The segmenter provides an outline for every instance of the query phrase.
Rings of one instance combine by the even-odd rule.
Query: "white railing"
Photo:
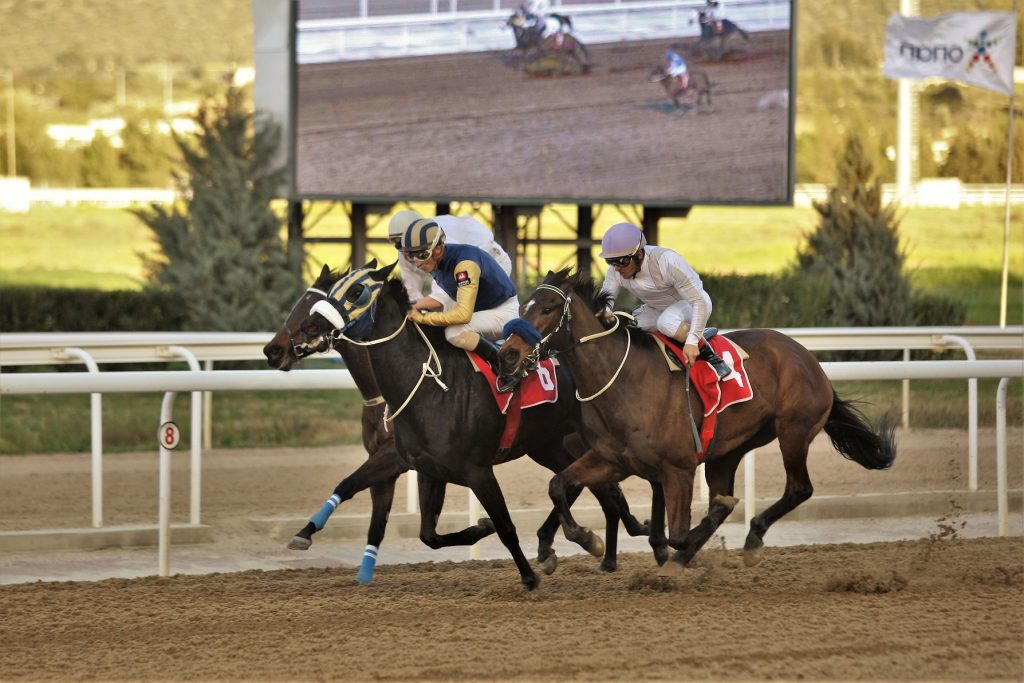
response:
[[[480,11],[464,11],[302,20],[297,23],[296,60],[300,64],[511,49],[514,44],[512,33],[505,25],[510,10],[493,9]],[[674,39],[699,35],[699,26],[693,20],[696,10],[705,4],[699,0],[642,0],[628,3],[607,2],[566,6],[560,10],[571,15],[574,33],[587,45],[631,40]],[[790,0],[730,0],[727,16],[748,31],[781,30],[790,28]]]
[[[159,427],[172,422],[171,410],[175,393],[181,391],[351,389],[355,386],[349,373],[341,370],[302,370],[289,373],[274,371],[215,371],[88,373],[34,373],[0,374],[0,395],[31,394],[127,392],[166,392],[162,406]],[[930,361],[908,362],[830,363],[821,365],[831,380],[978,378],[1024,378],[1024,360],[993,360],[989,361]],[[170,460],[169,451],[158,435],[160,459],[159,496],[159,575],[169,576],[170,488]],[[1005,474],[997,477],[997,508],[1000,514],[999,527],[1001,534],[1007,529],[1008,493]],[[748,523],[754,512],[753,457],[748,457],[745,469]],[[1000,382],[997,398],[997,428],[1005,432],[1006,383]],[[997,438],[997,473],[1005,473],[1005,433],[998,433]]]

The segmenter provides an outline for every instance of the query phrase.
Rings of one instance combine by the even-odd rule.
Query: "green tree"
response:
[[[175,175],[182,202],[170,208],[155,204],[135,212],[149,226],[162,249],[163,259],[144,259],[153,286],[171,291],[185,309],[188,329],[245,331],[266,330],[277,326],[301,285],[300,268],[282,238],[282,220],[270,209],[284,176],[284,167],[272,167],[272,160],[280,142],[280,127],[268,121],[257,122],[257,116],[246,109],[243,91],[230,87],[223,99],[205,101],[195,117],[198,131],[194,138],[174,135],[186,172]]]
[[[828,288],[830,305],[825,312],[823,323],[840,326],[878,326],[915,324],[914,307],[909,279],[902,271],[907,256],[900,243],[895,205],[883,206],[880,181],[859,136],[855,134],[848,137],[837,164],[837,183],[829,188],[827,200],[813,204],[820,218],[818,226],[798,253],[797,273],[805,277],[821,278]]]
[[[121,170],[117,151],[106,136],[101,133],[96,133],[91,143],[82,150],[81,165],[81,174],[82,184],[86,187],[118,187],[124,185],[124,175]]]
[[[121,166],[125,173],[127,185],[137,187],[163,187],[171,183],[172,161],[174,154],[174,144],[170,137],[159,134],[156,130],[156,121],[152,118],[146,118],[136,113],[126,116],[125,123],[121,136],[123,142],[120,158]]]

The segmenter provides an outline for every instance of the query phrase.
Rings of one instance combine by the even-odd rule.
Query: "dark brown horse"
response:
[[[709,513],[695,528],[689,529],[693,480],[698,461],[689,419],[693,414],[698,428],[703,411],[693,392],[686,390],[684,373],[669,373],[664,356],[652,336],[635,328],[617,325],[609,329],[594,315],[608,304],[608,294],[597,293],[592,279],[563,271],[550,274],[521,309],[523,319],[538,330],[542,340],[532,349],[520,335],[511,335],[500,352],[502,377],[512,382],[540,355],[555,351],[571,368],[583,406],[584,437],[594,447],[551,481],[549,492],[559,512],[567,538],[584,533],[572,517],[563,494],[567,486],[589,486],[620,481],[633,474],[661,484],[669,526],[668,544],[677,551],[665,569],[673,572],[690,561],[739,501],[733,497],[736,468],[745,453],[779,438],[787,480],[782,498],[753,518],[744,549],[747,564],[757,563],[767,528],[811,496],[813,489],[807,470],[808,446],[823,427],[836,450],[868,469],[888,469],[895,457],[893,429],[887,420],[873,428],[849,402],[840,399],[816,359],[796,341],[771,329],[752,329],[733,332],[726,336],[750,354],[745,364],[754,394],[752,400],[732,406],[719,416],[717,433],[705,462],[705,475],[710,491]]]
[[[663,68],[657,67],[650,72],[649,80],[661,84],[669,98],[672,100],[674,108],[680,112],[685,111],[683,99],[687,94],[696,93],[695,105],[699,106],[705,100],[710,107],[711,103],[713,83],[706,72],[701,70],[690,70],[685,77],[674,76],[667,73]]]

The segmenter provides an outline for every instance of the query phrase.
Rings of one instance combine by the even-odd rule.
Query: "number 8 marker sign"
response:
[[[173,450],[177,448],[180,438],[180,429],[176,423],[169,421],[160,425],[158,432],[158,441],[160,446],[168,450]]]

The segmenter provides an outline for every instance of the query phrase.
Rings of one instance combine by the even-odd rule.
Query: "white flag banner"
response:
[[[1009,95],[1013,93],[1013,74],[1015,62],[1015,40],[1016,26],[1013,13],[991,12],[963,12],[943,14],[933,18],[909,17],[898,14],[891,15],[887,24],[884,55],[884,76],[888,78],[916,78],[939,77],[960,81]]]

